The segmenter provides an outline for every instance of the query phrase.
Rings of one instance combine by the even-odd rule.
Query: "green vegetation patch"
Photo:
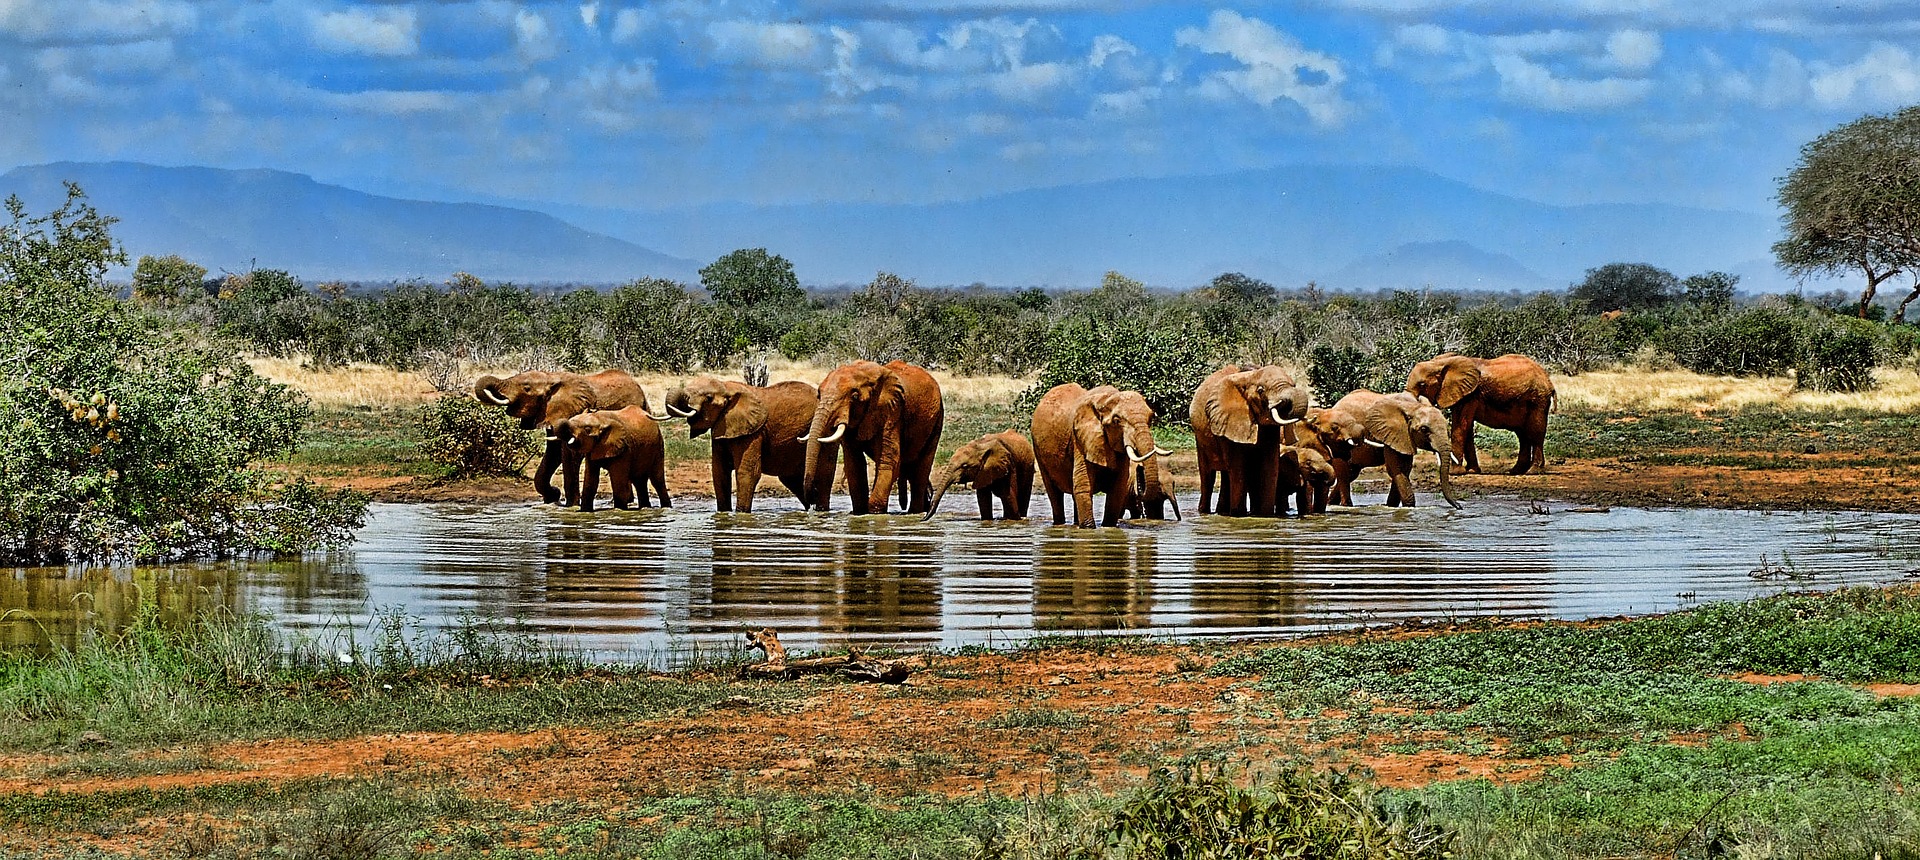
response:
[[[1215,674],[1257,677],[1279,706],[1300,717],[1344,711],[1345,730],[1451,733],[1453,742],[1478,736],[1509,739],[1515,755],[1540,755],[1571,749],[1616,748],[1654,734],[1709,732],[1738,722],[1762,734],[1794,721],[1867,716],[1899,706],[1835,683],[1813,682],[1759,686],[1717,677],[1742,672],[1816,675],[1832,681],[1908,680],[1920,675],[1920,595],[1904,590],[1855,589],[1822,595],[1783,596],[1595,627],[1557,625],[1322,646],[1273,648],[1228,659],[1211,669]]]

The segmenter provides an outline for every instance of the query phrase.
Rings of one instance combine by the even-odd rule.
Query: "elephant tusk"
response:
[[[1448,458],[1455,464],[1460,464],[1464,462],[1458,454],[1450,453]]]
[[[1368,438],[1364,438],[1362,441],[1371,446],[1382,448],[1387,447],[1384,443]]]
[[[834,433],[826,437],[822,437],[818,441],[823,444],[835,442],[841,439],[845,432],[847,427],[847,423],[840,423],[837,427]]]
[[[667,410],[673,417],[684,418],[694,415],[696,411],[690,410],[683,411],[674,406],[671,402],[665,404]]]
[[[1280,425],[1285,426],[1297,423],[1302,419],[1295,418],[1291,419],[1282,417],[1277,407],[1270,407],[1269,412],[1273,421]]]
[[[812,437],[811,433],[810,433],[797,437],[796,441],[801,442],[806,442],[811,441]]]
[[[560,437],[556,435],[552,434],[546,434],[545,437],[545,441],[550,442],[556,442],[560,441]]]
[[[481,391],[483,398],[488,402],[502,406],[510,404],[511,400],[489,388],[483,388]]]
[[[1125,453],[1132,462],[1138,463],[1143,462],[1153,455],[1151,451],[1147,454],[1143,455],[1138,455],[1132,445],[1125,445]]]
[[[649,412],[647,412],[648,417],[656,421],[664,421],[671,420],[672,416],[666,413],[656,414]]]
[[[1156,446],[1153,453],[1160,456],[1171,456],[1174,452]]]

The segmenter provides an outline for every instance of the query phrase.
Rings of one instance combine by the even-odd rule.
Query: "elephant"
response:
[[[579,501],[580,511],[592,512],[602,468],[609,474],[615,508],[627,508],[637,501],[639,507],[651,507],[646,486],[652,484],[661,507],[672,507],[665,482],[664,442],[658,422],[641,407],[630,406],[618,410],[586,412],[563,420],[555,431],[577,458],[585,461],[585,481]]]
[[[845,456],[844,470],[853,514],[886,513],[892,488],[899,479],[906,513],[924,513],[930,508],[931,472],[944,422],[943,402],[939,385],[925,369],[898,360],[885,365],[862,360],[834,369],[821,384],[818,405],[805,434],[804,485],[812,487],[823,473],[819,467],[823,447],[840,442]],[[867,459],[875,461],[873,480],[869,484]],[[829,461],[823,474],[830,475],[833,467]]]
[[[579,492],[577,462],[565,462],[563,472],[564,496],[551,485],[553,472],[562,465],[567,453],[551,430],[557,423],[588,410],[615,410],[630,406],[648,409],[648,400],[642,387],[628,372],[612,369],[589,375],[559,372],[527,371],[503,379],[490,375],[479,377],[473,388],[475,398],[483,402],[504,407],[509,415],[519,419],[522,429],[548,429],[545,450],[532,482],[544,503],[576,504]]]
[[[1136,466],[1133,497],[1129,504],[1129,515],[1135,519],[1164,520],[1166,508],[1171,507],[1175,521],[1184,519],[1176,495],[1173,490],[1174,483],[1165,459],[1157,454],[1153,458],[1156,463],[1156,481],[1148,482],[1144,465]],[[1150,484],[1159,488],[1149,494],[1141,490]]]
[[[1090,390],[1070,382],[1050,389],[1035,408],[1032,426],[1033,438],[1042,482],[1052,506],[1054,525],[1065,524],[1065,494],[1072,493],[1075,527],[1093,527],[1092,498],[1095,493],[1108,494],[1101,525],[1115,527],[1135,497],[1136,470],[1148,485],[1139,489],[1139,499],[1164,498],[1158,458],[1172,453],[1157,446],[1148,425],[1154,413],[1139,393],[1104,385]]]
[[[687,420],[690,439],[712,432],[712,477],[717,511],[750,512],[762,474],[773,474],[802,503],[823,511],[829,508],[833,468],[837,461],[837,443],[825,445],[822,454],[827,465],[813,485],[806,484],[806,446],[800,439],[818,407],[818,397],[812,385],[794,380],[762,388],[702,375],[694,378],[669,394],[665,404],[667,415]]]
[[[1515,431],[1519,445],[1518,459],[1510,474],[1520,475],[1535,470],[1545,474],[1544,438],[1556,394],[1549,374],[1536,360],[1521,354],[1506,354],[1493,359],[1480,359],[1449,352],[1415,365],[1409,373],[1404,391],[1427,399],[1440,408],[1451,410],[1451,433],[1455,462],[1467,473],[1480,473],[1473,429],[1476,422],[1494,429]]]
[[[1001,500],[1003,520],[1025,520],[1028,515],[1035,469],[1035,451],[1025,435],[1015,429],[983,436],[962,446],[951,455],[945,473],[922,520],[931,519],[950,486],[958,481],[974,486],[981,520],[991,520],[993,516],[992,501],[997,497]]]
[[[1283,428],[1300,421],[1306,412],[1309,397],[1284,369],[1271,365],[1250,369],[1229,363],[1207,377],[1194,393],[1189,415],[1196,442],[1201,480],[1200,512],[1236,515],[1273,516],[1277,510],[1274,496],[1276,459]],[[1218,499],[1213,498],[1216,473],[1221,477]]]
[[[1363,389],[1348,394],[1333,406],[1333,421],[1360,421],[1366,430],[1359,444],[1352,445],[1345,469],[1335,489],[1343,504],[1351,504],[1350,483],[1360,470],[1372,466],[1385,466],[1391,484],[1386,502],[1390,506],[1415,507],[1411,472],[1416,451],[1423,449],[1436,452],[1441,492],[1447,503],[1457,509],[1461,507],[1452,494],[1447,463],[1450,452],[1449,425],[1444,413],[1425,399],[1403,392],[1389,396]]]
[[[1293,496],[1300,515],[1325,513],[1329,498],[1336,481],[1336,473],[1330,460],[1316,448],[1284,444],[1279,450],[1276,458],[1277,468],[1276,497],[1277,514],[1283,516],[1287,513],[1288,496]]]

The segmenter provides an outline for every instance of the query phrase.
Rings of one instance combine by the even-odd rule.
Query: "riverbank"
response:
[[[1883,368],[1880,389],[1857,394],[1796,392],[1791,379],[1734,379],[1671,371],[1609,371],[1555,379],[1561,395],[1546,439],[1550,473],[1522,476],[1502,475],[1516,454],[1513,434],[1482,429],[1477,439],[1488,474],[1460,476],[1454,484],[1463,493],[1583,505],[1902,511],[1920,510],[1920,378],[1910,369]],[[508,502],[534,499],[529,480],[505,478],[444,481],[417,450],[418,408],[433,396],[431,386],[415,376],[372,367],[314,374],[284,363],[261,363],[262,372],[310,393],[318,413],[299,451],[279,467],[329,485],[355,487],[385,502]],[[979,435],[1025,424],[1010,404],[1030,379],[942,377],[949,408],[940,457]],[[669,490],[675,498],[712,499],[708,441],[688,439],[684,427],[666,427]],[[1199,488],[1192,442],[1179,427],[1156,431],[1176,454],[1168,459],[1176,488],[1192,497]],[[780,364],[774,378],[817,381],[827,368]],[[1363,497],[1384,494],[1385,481],[1372,469],[1357,486]],[[1428,492],[1437,487],[1431,459],[1423,458],[1415,479]],[[656,397],[678,381],[676,377],[648,376],[641,381]],[[767,497],[784,497],[786,491],[770,477],[761,486]],[[1035,499],[1035,514],[1046,515],[1044,499]],[[967,506],[949,501],[950,510],[964,514]]]
[[[227,621],[179,634],[142,626],[117,643],[44,662],[11,657],[0,668],[0,844],[21,856],[251,856],[269,845],[308,856],[925,857],[1068,856],[1049,849],[1104,840],[1113,810],[1167,771],[1205,761],[1233,767],[1240,778],[1286,771],[1287,763],[1352,772],[1395,810],[1419,801],[1464,857],[1702,856],[1739,847],[1748,857],[1901,856],[1920,847],[1920,804],[1905,789],[1920,777],[1920,592],[1898,587],[1775,597],[1649,618],[1568,624],[1483,622],[1370,630],[1284,643],[1179,643],[1107,638],[1044,639],[1014,650],[935,653],[903,686],[734,680],[738,656],[669,675],[583,661],[500,631],[469,630],[427,639],[392,637],[358,655],[312,654],[261,625]]]

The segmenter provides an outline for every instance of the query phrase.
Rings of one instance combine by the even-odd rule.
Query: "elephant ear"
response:
[[[595,405],[584,385],[566,380],[556,380],[548,384],[546,391],[546,422],[550,425],[566,418],[586,412]]]
[[[1112,454],[1106,441],[1106,426],[1103,415],[1096,409],[1093,397],[1082,398],[1074,413],[1073,432],[1081,455],[1090,463],[1105,468],[1113,468]]]
[[[730,439],[744,437],[761,432],[765,427],[767,415],[765,408],[760,399],[750,392],[740,391],[729,394],[730,401],[713,430],[715,439]]]
[[[1208,418],[1216,435],[1238,444],[1248,445],[1257,443],[1259,430],[1250,404],[1245,394],[1245,386],[1255,382],[1257,373],[1253,371],[1245,371],[1228,376],[1221,380],[1221,387],[1218,395],[1209,399],[1206,406]]]
[[[976,486],[982,486],[996,482],[1006,477],[1011,471],[1012,455],[1006,444],[998,439],[990,439],[987,444],[975,473],[974,482]]]
[[[1368,410],[1364,419],[1367,436],[1399,453],[1411,456],[1415,450],[1409,427],[1409,418],[1402,403],[1383,399]]]
[[[905,404],[904,382],[897,375],[889,371],[883,371],[875,382],[872,398],[867,402],[865,413],[855,438],[870,440],[879,436],[887,425],[897,419]]]
[[[1482,381],[1482,375],[1476,363],[1468,357],[1454,355],[1446,358],[1446,369],[1443,375],[1436,405],[1442,408],[1450,408],[1477,389]]]

